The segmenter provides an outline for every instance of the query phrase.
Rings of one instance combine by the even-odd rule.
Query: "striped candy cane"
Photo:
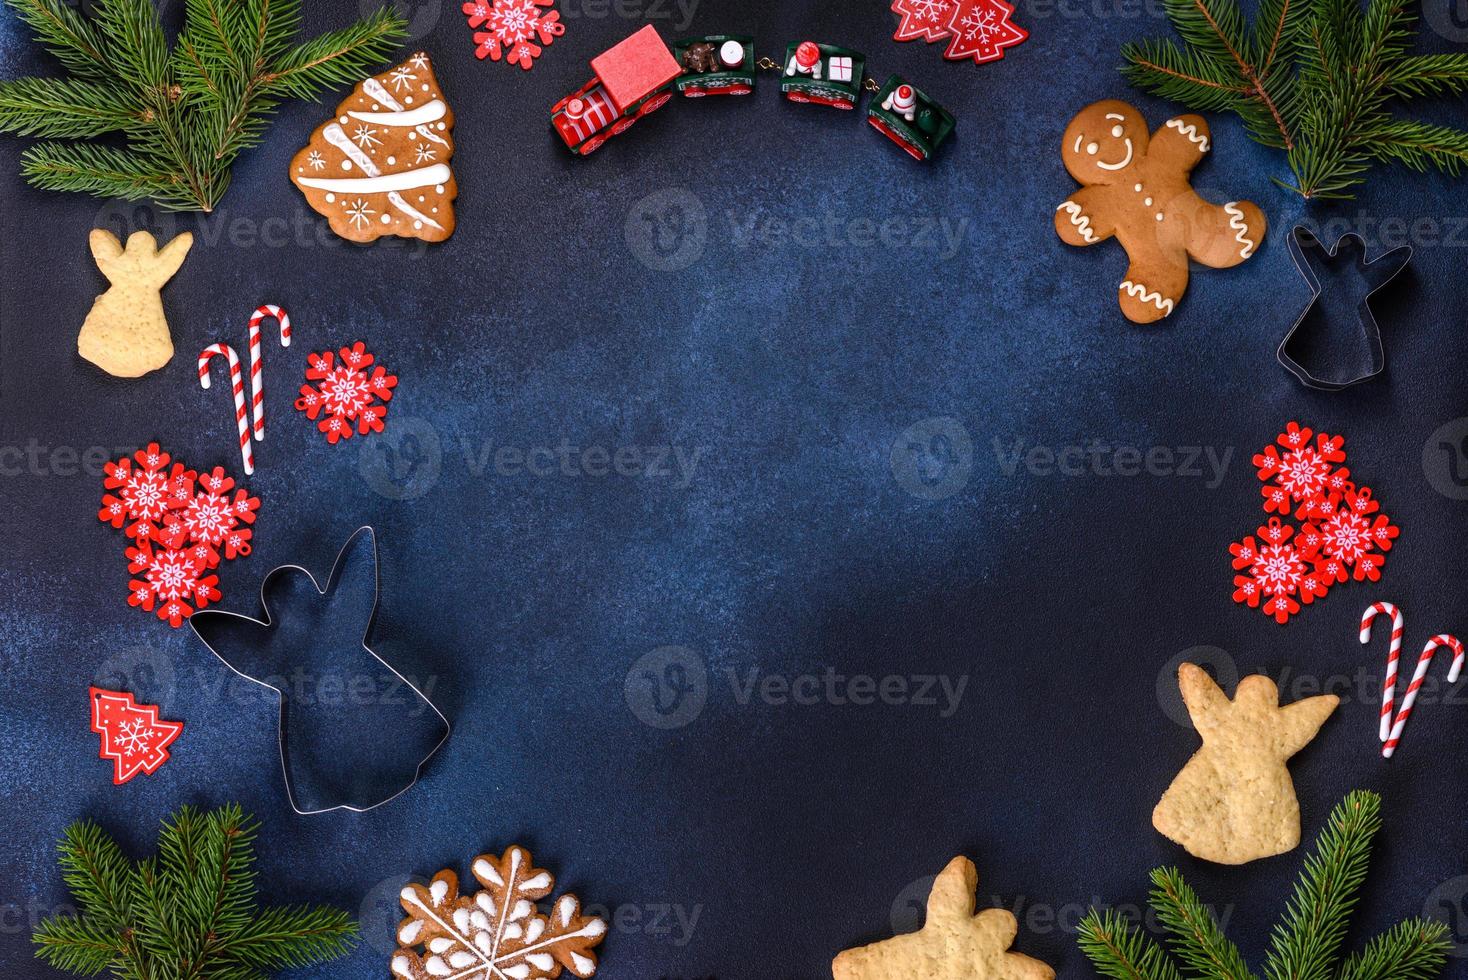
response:
[[[1362,616],[1359,636],[1361,644],[1366,644],[1370,641],[1372,620],[1379,614],[1390,614],[1393,622],[1386,672],[1383,684],[1379,729],[1379,738],[1383,743],[1387,740],[1391,727],[1404,623],[1403,615],[1396,605],[1386,602],[1377,602],[1366,609]]]
[[[227,357],[232,385],[242,459],[245,475],[251,475],[254,471],[252,447],[245,403],[243,375],[238,357],[230,344],[216,343],[205,348],[198,357],[198,369],[201,388],[210,389],[209,363],[213,356],[222,354]]]
[[[261,352],[260,325],[266,319],[275,319],[279,324],[282,347],[289,347],[291,340],[291,326],[288,314],[281,308],[273,304],[266,304],[257,308],[249,320],[249,352],[251,367],[251,381],[253,392],[252,405],[254,440],[264,440],[264,426],[263,375]]]
[[[1389,736],[1383,747],[1383,758],[1390,758],[1400,741],[1404,727],[1411,712],[1419,688],[1438,648],[1446,645],[1454,651],[1455,658],[1448,677],[1450,683],[1457,680],[1463,666],[1465,657],[1463,644],[1455,636],[1439,634],[1428,641],[1420,657],[1412,680],[1409,685]]]

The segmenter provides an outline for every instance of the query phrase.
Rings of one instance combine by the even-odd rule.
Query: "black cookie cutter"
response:
[[[375,531],[365,525],[350,536],[334,563],[324,589],[306,568],[290,563],[268,572],[259,591],[263,620],[231,612],[203,610],[190,617],[191,627],[210,652],[240,677],[275,692],[279,704],[278,745],[288,801],[296,814],[311,815],[342,809],[362,813],[387,803],[416,786],[423,768],[449,738],[453,726],[432,700],[367,644],[378,606],[379,586]],[[330,650],[338,664],[355,657],[374,674],[347,674],[356,689],[390,678],[376,672],[378,665],[391,675],[399,703],[424,704],[441,723],[442,734],[423,754],[411,748],[400,773],[412,762],[412,775],[404,784],[388,772],[377,787],[365,788],[359,782],[364,770],[374,775],[387,770],[388,742],[379,723],[354,733],[340,731],[335,723],[322,726],[324,750],[313,754],[311,740],[295,748],[327,759],[347,775],[320,779],[331,787],[302,805],[292,773],[292,741],[288,719],[292,698],[288,686],[300,697],[306,685],[290,683],[290,677],[300,678],[302,650]],[[369,692],[359,706],[363,714],[389,708],[388,701]],[[300,590],[295,600],[275,602],[272,617],[272,594],[293,586]],[[272,666],[280,672],[260,675],[239,664]],[[318,679],[315,695],[319,703],[325,703],[325,677]],[[342,759],[359,749],[361,757],[342,766]],[[365,606],[366,611],[340,608],[343,604]],[[299,612],[301,603],[310,601],[313,608]],[[367,567],[370,571],[370,603],[367,594]],[[297,668],[293,675],[284,673],[290,663]],[[282,614],[282,606],[294,606],[291,614]]]
[[[1379,327],[1370,305],[1371,296],[1391,282],[1409,262],[1414,252],[1410,245],[1397,246],[1368,261],[1366,241],[1356,233],[1346,233],[1329,249],[1305,226],[1295,226],[1288,237],[1290,253],[1298,269],[1311,288],[1311,299],[1278,347],[1277,360],[1308,387],[1326,391],[1338,391],[1376,376],[1385,368],[1385,356]],[[1316,364],[1313,370],[1304,364],[1316,352],[1302,328],[1311,319],[1325,321],[1313,332],[1325,338],[1320,348],[1329,348],[1332,342],[1348,337],[1355,349],[1346,353],[1347,367],[1328,377],[1329,365]],[[1355,308],[1355,327],[1341,326],[1349,314],[1338,298],[1321,302],[1331,281],[1343,274],[1338,265],[1348,258],[1353,259],[1349,272],[1365,290]]]

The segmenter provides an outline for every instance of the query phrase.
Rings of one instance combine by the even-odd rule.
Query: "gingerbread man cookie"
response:
[[[1185,115],[1170,119],[1149,137],[1146,121],[1139,110],[1119,100],[1106,100],[1089,105],[1073,118],[1063,136],[1062,155],[1067,171],[1083,186],[1056,208],[1055,231],[1068,244],[1084,247],[1116,236],[1131,260],[1119,290],[1120,307],[1130,321],[1149,324],[1171,314],[1187,288],[1190,258],[1212,269],[1234,267],[1252,256],[1265,236],[1266,220],[1259,208],[1250,202],[1230,201],[1219,206],[1202,199],[1191,187],[1189,174],[1210,148],[1209,126],[1201,116]]]

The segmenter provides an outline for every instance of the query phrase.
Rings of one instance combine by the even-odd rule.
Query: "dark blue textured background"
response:
[[[890,935],[893,909],[958,852],[978,862],[981,901],[1020,907],[1019,949],[1053,963],[1063,978],[1092,975],[1073,945],[1073,918],[1091,901],[1136,906],[1151,866],[1177,861],[1252,956],[1259,954],[1304,852],[1234,870],[1195,862],[1150,829],[1150,809],[1197,742],[1163,711],[1158,679],[1185,649],[1220,647],[1242,668],[1316,679],[1379,669],[1385,645],[1357,646],[1355,619],[1371,599],[1405,605],[1410,652],[1433,630],[1468,630],[1461,584],[1465,512],[1435,432],[1465,414],[1463,184],[1384,169],[1354,204],[1308,205],[1270,183],[1283,162],[1215,116],[1215,151],[1194,180],[1212,199],[1251,198],[1273,225],[1258,258],[1231,272],[1200,272],[1175,317],[1143,330],[1120,317],[1113,292],[1126,260],[1115,243],[1075,251],[1054,238],[1052,210],[1072,189],[1056,141],[1074,110],[1103,96],[1133,100],[1156,126],[1174,109],[1130,91],[1113,69],[1121,41],[1165,30],[1157,11],[1134,4],[1019,5],[1032,39],[987,67],[944,63],[938,46],[895,43],[885,4],[697,2],[691,21],[667,3],[631,0],[631,19],[579,2],[534,72],[476,61],[457,4],[418,3],[413,17],[457,114],[458,232],[443,246],[340,244],[286,180],[286,162],[333,104],[286,106],[212,218],[164,215],[29,189],[16,176],[23,140],[0,139],[5,228],[0,345],[0,734],[0,974],[54,976],[29,957],[30,919],[65,902],[52,842],[78,816],[97,818],[136,854],[151,845],[157,820],[179,804],[239,801],[264,821],[260,881],[273,901],[330,901],[363,913],[368,943],[313,977],[384,976],[397,884],[518,840],[585,901],[622,910],[602,950],[607,978],[820,978],[838,949]],[[375,812],[298,818],[287,809],[275,756],[274,707],[231,679],[195,638],[127,607],[122,535],[94,520],[101,479],[67,465],[68,452],[162,441],[193,465],[238,467],[225,395],[197,390],[192,355],[215,338],[242,345],[247,312],[265,300],[286,305],[298,325],[296,346],[267,353],[271,425],[251,487],[264,501],[252,555],[223,568],[224,608],[254,613],[259,579],[287,560],[324,574],[352,528],[374,524],[383,549],[376,649],[433,692],[457,730],[417,788]],[[764,53],[806,36],[863,49],[876,76],[899,70],[958,114],[958,136],[931,168],[918,166],[850,114],[782,104],[767,75],[752,99],[676,102],[586,162],[567,158],[547,127],[549,105],[590,77],[586,61],[650,18],[670,40],[686,32],[750,31]],[[1294,767],[1308,838],[1349,788],[1383,792],[1387,826],[1353,939],[1463,897],[1468,791],[1461,777],[1464,709],[1423,704],[1396,760],[1378,760],[1373,684],[1364,679]],[[1379,587],[1345,586],[1284,628],[1231,603],[1226,545],[1263,520],[1249,456],[1294,417],[1346,435],[1351,465],[1404,530]],[[1307,296],[1282,240],[1297,219],[1360,228],[1378,249],[1422,217],[1440,227],[1381,305],[1389,368],[1379,380],[1336,396],[1306,392],[1272,355]],[[106,378],[75,355],[75,334],[102,282],[84,246],[89,228],[142,221],[199,238],[165,297],[178,357],[139,382]],[[289,406],[309,352],[363,338],[401,378],[385,435],[331,447]],[[188,727],[162,771],[115,788],[85,722],[87,685],[125,682]],[[994,447],[1086,444],[1209,447],[1233,454],[1224,479],[1007,473]],[[967,676],[957,712],[915,705],[740,703],[730,676],[823,674]],[[493,450],[671,445],[700,454],[692,479],[495,472]],[[639,657],[672,644],[705,664],[707,705],[682,728],[644,725],[623,688]],[[766,217],[832,222],[938,220],[962,231],[959,248],[739,239],[742,228]],[[917,459],[922,474],[961,488],[928,500],[889,458],[911,425],[956,418],[973,449]],[[54,70],[8,12],[0,20],[4,77]],[[344,24],[358,3],[311,3],[311,32]],[[1423,44],[1450,51],[1464,36],[1445,28]]]

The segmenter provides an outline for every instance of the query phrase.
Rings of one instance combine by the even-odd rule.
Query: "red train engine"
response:
[[[652,25],[648,25],[590,61],[594,78],[579,90],[561,100],[552,109],[553,126],[571,150],[584,156],[592,153],[611,137],[626,131],[639,119],[661,108],[672,97],[671,84],[682,72],[682,67]]]

